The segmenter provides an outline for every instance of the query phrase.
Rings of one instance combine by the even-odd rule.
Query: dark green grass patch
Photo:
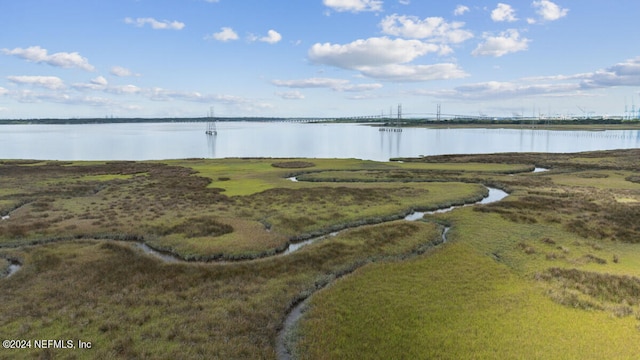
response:
[[[289,169],[294,168],[304,168],[313,167],[316,165],[312,162],[304,161],[283,161],[281,162],[276,162],[272,163],[272,166],[278,168],[285,168]]]

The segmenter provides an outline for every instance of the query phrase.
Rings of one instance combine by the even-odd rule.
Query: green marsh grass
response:
[[[299,337],[297,351],[302,359],[366,358],[371,359],[405,358],[420,359],[430,358],[445,359],[505,359],[538,358],[542,359],[629,358],[636,356],[636,345],[640,337],[633,318],[613,318],[605,312],[585,311],[556,304],[538,289],[532,281],[522,279],[508,268],[461,242],[455,242],[415,259],[401,263],[373,264],[362,268],[314,296],[298,327]]]

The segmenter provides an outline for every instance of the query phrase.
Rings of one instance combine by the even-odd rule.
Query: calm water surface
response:
[[[631,148],[640,148],[640,132],[636,130],[597,131],[568,131],[489,129],[440,129],[406,128],[401,132],[382,132],[376,127],[354,124],[314,124],[275,122],[219,122],[217,135],[209,136],[204,133],[206,125],[202,123],[106,124],[62,125],[0,125],[0,159],[98,160],[139,160],[199,158],[257,157],[353,158],[386,161],[393,157],[414,157],[422,155],[510,152],[569,152]]]

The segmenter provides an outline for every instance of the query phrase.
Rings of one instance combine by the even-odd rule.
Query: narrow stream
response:
[[[6,269],[0,276],[6,278],[10,277],[14,274],[21,269],[22,265],[18,260],[12,259],[5,259],[9,262],[9,266]]]
[[[135,242],[136,246],[141,249],[145,253],[151,255],[169,263],[181,262],[186,261],[174,255],[169,253],[165,253],[154,249],[150,247],[144,242]]]

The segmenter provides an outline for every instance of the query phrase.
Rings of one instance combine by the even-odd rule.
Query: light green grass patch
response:
[[[182,166],[187,166],[197,171],[200,176],[208,177],[213,181],[208,187],[225,189],[224,194],[228,196],[242,196],[249,195],[266,190],[279,187],[296,188],[307,186],[286,180],[288,176],[298,173],[312,172],[331,169],[372,168],[388,168],[392,166],[387,163],[382,163],[353,159],[222,159],[218,160],[192,160],[180,162]],[[273,167],[272,163],[302,161],[312,163],[316,166],[303,168],[281,168]]]
[[[640,190],[640,184],[626,180],[626,178],[633,174],[632,172],[607,170],[587,170],[589,171],[584,171],[552,175],[550,177],[556,184],[561,185],[588,187],[603,189]]]
[[[259,222],[237,219],[220,219],[220,221],[233,227],[233,232],[213,237],[201,236],[190,238],[178,235],[171,235],[157,238],[149,241],[150,245],[165,249],[169,249],[187,259],[205,259],[224,255],[225,258],[250,258],[270,253],[274,253],[276,249],[281,248],[286,245],[288,239],[274,232],[270,232]]]
[[[640,339],[640,335],[631,319],[615,319],[602,312],[586,312],[561,306],[552,302],[537,289],[534,284],[515,275],[506,267],[482,255],[467,245],[457,242],[437,250],[427,256],[403,263],[372,264],[339,281],[313,298],[309,310],[301,320],[298,352],[306,358],[352,358],[385,359],[401,357],[410,358],[466,359],[514,359],[518,358],[583,359],[587,353],[590,358],[632,358],[637,354],[635,346]]]

